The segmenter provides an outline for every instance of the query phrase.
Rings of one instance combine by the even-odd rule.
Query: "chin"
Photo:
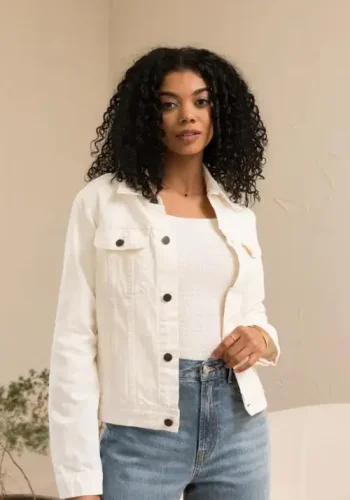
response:
[[[198,150],[192,151],[188,150],[186,151],[177,151],[172,153],[176,155],[177,156],[186,157],[202,155],[203,154],[203,150]]]
[[[204,147],[200,147],[197,145],[190,145],[185,147],[179,148],[169,148],[170,153],[182,156],[195,155],[202,154],[205,148]]]

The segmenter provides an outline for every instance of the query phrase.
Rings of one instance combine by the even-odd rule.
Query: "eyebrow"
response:
[[[169,96],[177,98],[180,97],[179,95],[173,92],[167,91],[162,91],[158,94],[161,96]],[[209,89],[206,87],[198,89],[195,91],[194,91],[192,95],[196,95],[201,93],[205,91],[208,91],[209,93]]]

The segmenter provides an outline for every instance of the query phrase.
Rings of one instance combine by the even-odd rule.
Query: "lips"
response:
[[[199,131],[193,130],[187,130],[182,132],[178,134],[177,133],[177,137],[185,137],[190,136],[199,135],[202,133]]]

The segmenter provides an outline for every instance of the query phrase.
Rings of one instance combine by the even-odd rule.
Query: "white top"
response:
[[[178,305],[180,358],[187,359],[203,360],[208,358],[221,341],[222,326],[226,294],[235,281],[237,268],[234,251],[227,244],[223,235],[219,230],[217,219],[199,218],[185,218],[168,215],[170,220],[176,240],[178,267]]]

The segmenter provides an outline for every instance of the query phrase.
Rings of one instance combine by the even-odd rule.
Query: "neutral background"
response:
[[[0,109],[2,183],[0,187],[0,209],[2,226],[1,293],[0,384],[5,384],[31,368],[41,369],[48,366],[63,253],[64,237],[71,203],[89,166],[89,145],[118,79],[135,58],[154,46],[191,44],[216,51],[232,60],[244,74],[256,96],[270,139],[265,182],[261,183],[262,203],[255,206],[264,256],[267,296],[266,303],[271,320],[279,330],[283,354],[278,368],[261,371],[272,411],[324,403],[350,403],[348,352],[350,347],[346,317],[348,299],[349,267],[348,197],[350,182],[348,163],[350,148],[349,113],[350,63],[350,3],[346,0],[328,2],[316,0],[262,0],[238,1],[136,0],[0,0],[0,48],[1,52]],[[23,461],[38,494],[56,494],[48,458],[23,456]],[[16,492],[26,490],[22,482],[9,468],[8,487]]]

